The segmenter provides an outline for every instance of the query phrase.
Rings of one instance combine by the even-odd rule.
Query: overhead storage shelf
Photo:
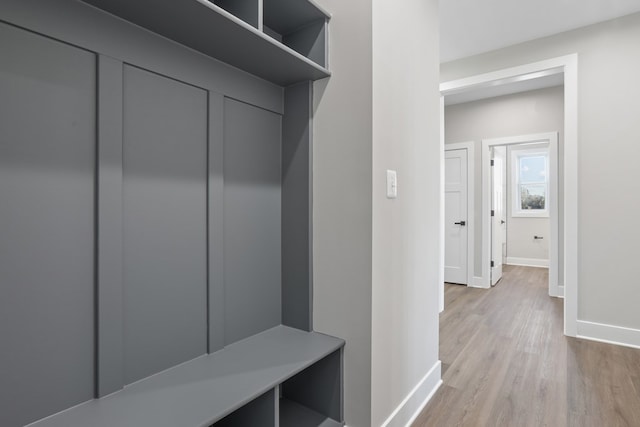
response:
[[[256,0],[81,0],[98,8],[223,62],[282,86],[287,86],[301,81],[316,80],[330,76],[327,66],[326,42],[328,14],[307,0],[263,0],[264,4]],[[264,22],[260,19],[264,14]]]

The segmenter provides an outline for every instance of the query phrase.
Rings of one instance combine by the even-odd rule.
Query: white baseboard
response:
[[[636,329],[578,320],[577,323],[577,337],[590,340],[640,349],[640,330]]]
[[[564,286],[557,286],[554,288],[550,283],[549,288],[549,296],[559,298],[564,298]]]
[[[469,286],[469,287],[480,288],[488,288],[490,287],[488,283],[485,283],[485,281],[483,277],[475,276],[473,277],[473,281]]]
[[[441,362],[439,359],[429,371],[411,391],[400,404],[383,423],[380,427],[393,427],[400,426],[409,427],[419,415],[438,389],[442,383],[441,376]]]
[[[506,264],[509,265],[523,266],[534,267],[549,268],[549,260],[547,259],[522,258],[519,257],[506,257]]]

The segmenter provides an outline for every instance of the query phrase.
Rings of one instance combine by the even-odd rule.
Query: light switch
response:
[[[395,170],[388,170],[386,171],[387,175],[387,198],[391,199],[395,199],[397,196],[397,174]]]

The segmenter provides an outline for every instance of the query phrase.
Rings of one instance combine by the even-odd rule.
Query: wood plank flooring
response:
[[[640,426],[640,350],[564,337],[563,332],[563,300],[549,297],[547,269],[506,266],[503,279],[491,290],[469,288],[458,285],[445,285],[445,309],[440,318],[440,358],[442,362],[444,383],[414,423],[413,427],[442,426],[522,426],[579,427]]]

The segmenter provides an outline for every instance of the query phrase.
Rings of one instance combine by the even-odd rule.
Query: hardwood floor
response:
[[[547,296],[547,269],[506,266],[503,279],[491,290],[475,289],[457,285],[445,285],[445,309],[440,318],[440,358],[442,362],[444,383],[414,423],[414,427],[439,426],[566,426],[585,427],[640,426],[640,350],[565,337],[563,333],[563,300]]]

